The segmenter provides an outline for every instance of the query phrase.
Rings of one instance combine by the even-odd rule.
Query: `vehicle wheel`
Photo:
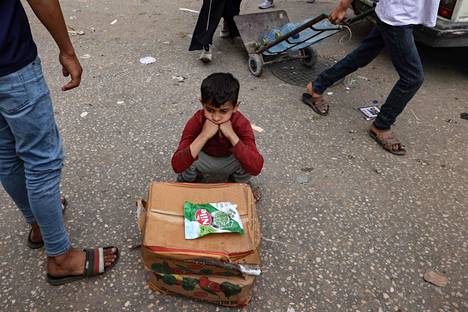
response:
[[[252,74],[257,77],[260,77],[262,73],[263,69],[263,59],[261,55],[255,54],[250,54],[249,57],[248,63],[249,69]]]
[[[302,60],[303,65],[310,68],[311,67],[312,67],[316,64],[317,60],[317,54],[315,50],[311,47],[310,46],[300,50],[301,56],[303,57]]]

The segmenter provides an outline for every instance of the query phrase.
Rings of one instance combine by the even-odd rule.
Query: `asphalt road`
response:
[[[31,24],[54,101],[57,121],[62,131],[67,157],[62,186],[70,204],[64,219],[74,245],[86,247],[114,244],[122,249],[121,261],[111,272],[99,278],[55,288],[45,283],[45,254],[27,249],[26,240],[29,230],[22,217],[4,192],[0,190],[0,290],[1,311],[218,311],[222,308],[185,299],[157,294],[148,289],[139,252],[127,248],[140,242],[134,200],[145,195],[150,180],[168,181],[175,178],[169,163],[186,120],[199,108],[199,86],[204,77],[215,71],[231,71],[241,82],[241,111],[265,132],[256,133],[258,145],[266,160],[263,172],[256,180],[263,190],[263,199],[258,205],[263,237],[261,248],[263,275],[258,279],[248,311],[468,311],[468,161],[468,121],[460,119],[460,113],[468,111],[468,49],[443,49],[419,48],[427,76],[425,84],[397,121],[395,131],[408,148],[408,155],[400,158],[385,152],[367,136],[368,123],[354,109],[378,99],[381,103],[398,77],[386,52],[367,67],[351,75],[346,81],[349,90],[342,84],[330,90],[331,111],[329,117],[319,117],[299,100],[304,88],[284,84],[267,70],[260,79],[248,73],[246,55],[240,42],[215,38],[214,63],[205,66],[198,61],[198,54],[186,51],[197,16],[178,8],[200,9],[200,1],[162,0],[62,0],[67,24],[86,33],[72,38],[85,70],[82,87],[64,94],[59,88],[66,81],[61,77],[56,48],[50,36],[31,14]],[[321,56],[338,59],[356,47],[372,26],[364,22],[353,28],[353,40],[343,42],[338,35],[316,46]],[[300,21],[309,16],[331,11],[334,1],[318,0],[316,4],[291,1],[277,1],[277,7],[287,10],[292,20]],[[449,281],[447,287],[439,288],[424,281],[422,277],[427,270],[436,270],[446,275]],[[242,12],[256,11],[256,0],[242,3]],[[143,66],[138,60],[144,56],[155,56],[156,63]],[[183,83],[174,80],[173,76],[187,77]]]

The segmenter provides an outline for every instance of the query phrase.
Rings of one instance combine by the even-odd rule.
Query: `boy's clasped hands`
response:
[[[231,143],[234,147],[238,143],[239,139],[233,128],[230,120],[220,124],[218,124],[208,119],[206,119],[202,129],[201,135],[205,137],[207,141],[208,140],[216,135],[223,136],[227,138]]]

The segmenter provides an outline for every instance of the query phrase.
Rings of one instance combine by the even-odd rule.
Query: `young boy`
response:
[[[175,172],[179,174],[177,180],[179,182],[194,182],[198,181],[218,183],[223,182],[232,182],[247,183],[252,176],[257,176],[261,171],[264,161],[256,147],[255,138],[249,121],[238,109],[239,82],[231,73],[213,73],[202,82],[201,91],[201,101],[203,108],[197,111],[187,123],[184,130],[177,150],[172,157],[172,165]]]

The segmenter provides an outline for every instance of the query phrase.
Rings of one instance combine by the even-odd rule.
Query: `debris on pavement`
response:
[[[424,280],[435,285],[439,287],[444,287],[446,286],[448,282],[448,278],[441,273],[430,270],[425,273],[423,277],[424,277]]]
[[[305,184],[309,182],[309,177],[301,175],[298,175],[296,179],[298,183],[303,184]]]
[[[264,129],[260,127],[255,125],[256,124],[251,124],[251,126],[253,130],[258,132],[260,133],[264,132]]]
[[[75,27],[69,26],[68,27],[68,31],[69,35],[73,36],[80,35],[85,35],[85,32],[81,30],[77,30],[73,28]]]
[[[199,11],[194,10],[185,8],[179,8],[180,11],[184,11],[194,13],[199,14]]]
[[[462,113],[460,114],[460,118],[467,120],[468,120],[468,113],[464,112],[466,113]]]
[[[300,169],[302,170],[300,171],[306,172],[310,172],[314,170],[314,168],[312,167],[305,167]]]
[[[327,95],[331,96],[332,95],[335,93],[331,92],[327,92]]]
[[[420,118],[416,115],[412,109],[410,109],[410,111],[413,115],[415,117],[416,121],[420,121]]]
[[[358,108],[358,112],[359,111],[363,114],[365,119],[367,120],[371,120],[375,119],[380,112],[380,108],[376,106],[372,105],[370,106],[362,107]]]
[[[89,54],[85,54],[80,57],[82,59],[87,59],[91,58],[91,55]]]
[[[112,25],[116,24],[118,20],[116,19],[115,19],[109,24]]]
[[[145,64],[146,65],[151,64],[156,62],[156,59],[154,57],[150,56],[148,56],[140,58],[140,62],[141,64]]]
[[[80,115],[80,117],[84,118],[85,117],[88,115],[88,112],[82,112]]]
[[[172,79],[177,81],[181,83],[185,81],[186,77],[177,75],[173,76],[172,75]]]

